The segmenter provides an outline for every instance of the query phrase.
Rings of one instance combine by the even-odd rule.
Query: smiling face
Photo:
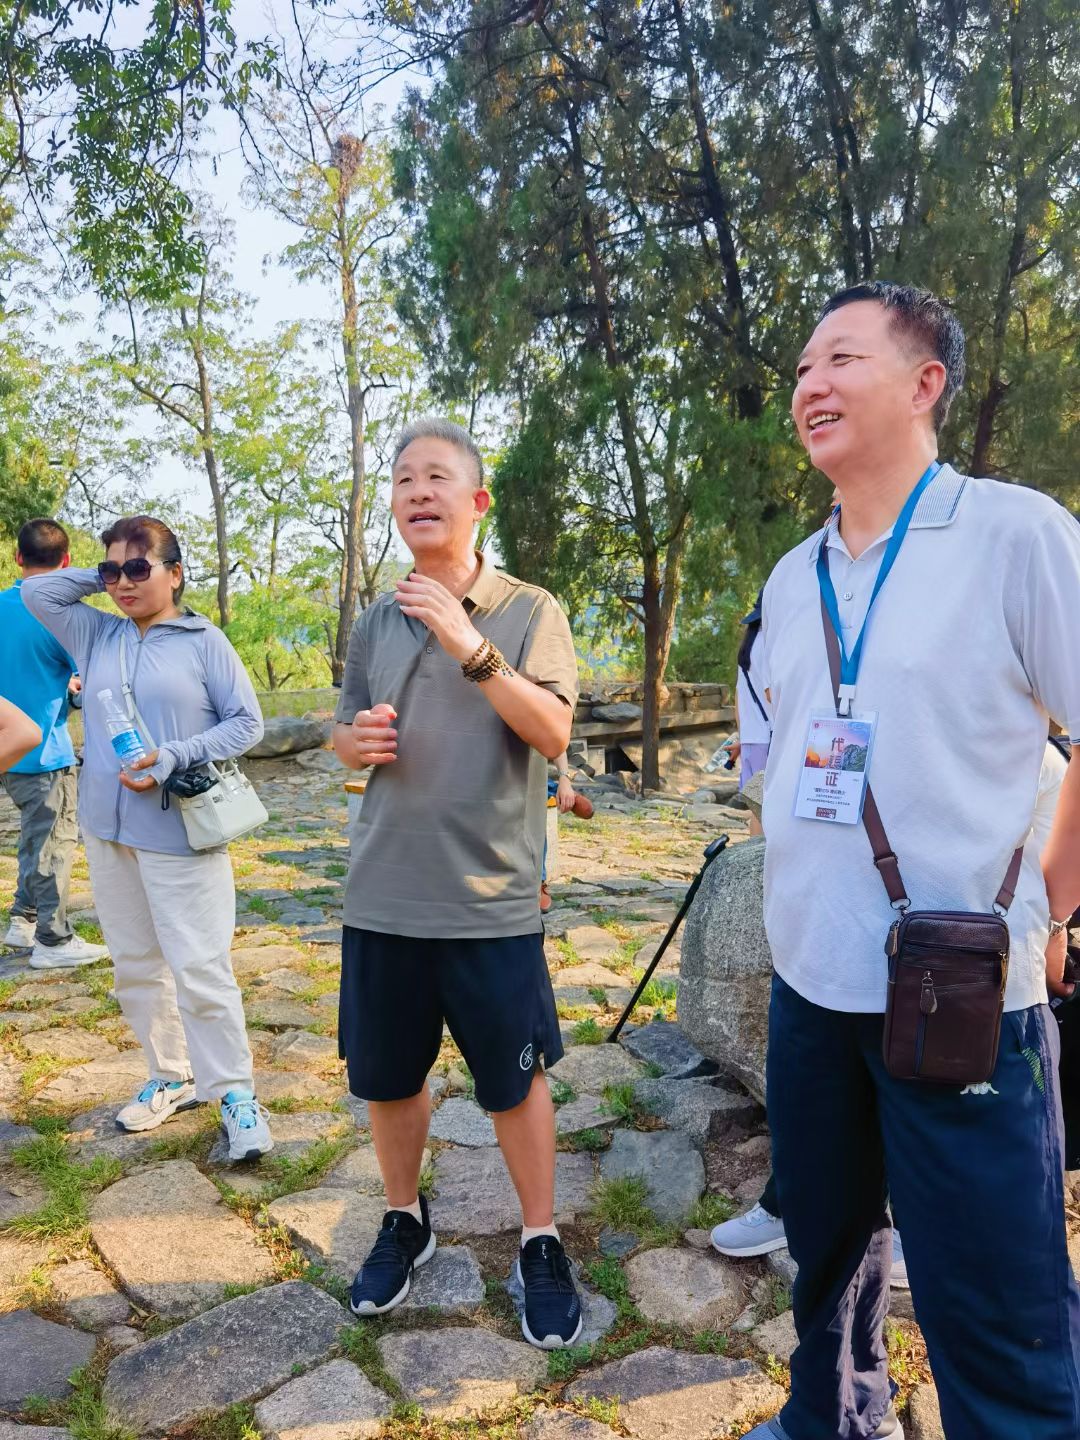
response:
[[[130,559],[145,558],[152,566],[149,577],[144,581],[134,581],[122,573],[117,583],[106,587],[107,592],[119,610],[137,621],[154,618],[175,609],[173,593],[180,583],[183,569],[180,565],[163,565],[153,549],[148,550],[132,542],[117,541],[108,547],[105,559],[121,564]]]
[[[842,306],[821,319],[799,361],[791,411],[801,440],[815,466],[832,479],[850,472],[852,467],[866,468],[882,458],[890,460],[910,445],[913,437],[924,443],[928,429],[933,438],[933,410],[945,383],[944,365],[916,352],[896,330],[889,312],[877,301],[859,301]]]
[[[400,454],[393,469],[391,507],[398,530],[416,560],[438,556],[460,557],[472,554],[474,527],[490,506],[490,493],[478,485],[475,469],[468,454],[449,441],[432,437],[422,437],[411,442]]]

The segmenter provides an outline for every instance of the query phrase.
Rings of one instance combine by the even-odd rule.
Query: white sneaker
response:
[[[93,963],[109,956],[108,946],[91,944],[75,933],[68,941],[56,946],[46,946],[35,942],[29,961],[30,967],[36,969],[69,968]]]
[[[910,1288],[901,1239],[899,1232],[894,1228],[892,1234],[893,1257],[890,1275],[890,1287],[902,1290],[909,1290]]]
[[[258,1102],[250,1091],[229,1091],[224,1098],[221,1106],[222,1120],[229,1143],[228,1159],[232,1162],[257,1159],[273,1149],[274,1143],[268,1124],[269,1111]]]
[[[756,1204],[745,1214],[716,1226],[711,1233],[712,1245],[719,1253],[735,1257],[751,1257],[763,1255],[785,1247],[787,1243],[783,1221],[766,1211],[760,1204]]]
[[[192,1108],[198,1103],[193,1081],[171,1082],[160,1079],[151,1079],[134,1098],[118,1112],[115,1122],[118,1129],[131,1133],[141,1132],[157,1128],[178,1112]]]
[[[35,922],[24,916],[12,916],[6,933],[3,939],[3,945],[13,950],[28,950],[33,948],[35,943]]]

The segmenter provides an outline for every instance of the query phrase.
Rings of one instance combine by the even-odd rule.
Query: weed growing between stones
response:
[[[592,1045],[602,1043],[605,1037],[603,1031],[594,1018],[590,1017],[575,1024],[572,1033],[572,1042],[576,1045]]]
[[[104,1347],[99,1347],[97,1354],[89,1363],[71,1376],[72,1393],[62,1401],[30,1401],[25,1408],[27,1417],[41,1423],[69,1428],[75,1440],[135,1440],[134,1432],[124,1426],[111,1423],[102,1396],[109,1356]]]
[[[637,1098],[632,1081],[618,1084],[611,1084],[604,1087],[602,1092],[603,1100],[602,1108],[609,1114],[626,1121],[640,1128],[647,1128],[639,1123],[647,1122],[650,1118]]]
[[[219,1133],[219,1119],[216,1107],[206,1106],[199,1129],[193,1133],[171,1136],[167,1134],[152,1143],[148,1152],[149,1158],[158,1161],[185,1159],[198,1164],[205,1162]]]
[[[523,1397],[475,1419],[447,1421],[426,1418],[418,1405],[404,1402],[395,1405],[392,1417],[380,1432],[380,1440],[519,1440],[521,1425],[529,1420],[537,1408],[537,1398]]]
[[[339,1342],[344,1354],[357,1365],[371,1382],[397,1402],[402,1402],[404,1398],[400,1385],[385,1368],[377,1342],[387,1328],[379,1320],[361,1320],[343,1331]]]
[[[726,1196],[713,1193],[705,1193],[697,1200],[687,1216],[685,1228],[709,1230],[731,1218],[736,1209],[735,1203]]]
[[[85,920],[76,919],[73,923],[73,930],[89,943],[100,944],[104,942],[103,932],[98,924]]]
[[[261,1433],[256,1426],[253,1407],[237,1403],[215,1416],[209,1416],[197,1422],[189,1434],[191,1440],[261,1440]]]
[[[553,1077],[548,1080],[553,1104],[557,1106],[561,1106],[569,1103],[575,1099],[576,1095],[572,1087],[565,1081]]]
[[[573,1153],[596,1153],[604,1151],[609,1148],[611,1140],[609,1133],[595,1129],[589,1129],[564,1137],[560,1137],[560,1148]]]
[[[647,1204],[648,1187],[645,1178],[638,1176],[599,1179],[593,1188],[591,1217],[594,1223],[619,1231],[630,1230],[638,1232],[657,1229],[658,1223]]]
[[[89,1219],[87,1199],[122,1176],[123,1168],[120,1161],[99,1157],[85,1165],[73,1163],[68,1156],[66,1144],[60,1134],[51,1133],[16,1148],[11,1156],[15,1164],[36,1176],[46,1188],[47,1200],[39,1210],[12,1220],[5,1229],[29,1239],[77,1238],[85,1231]]]
[[[272,1154],[261,1162],[261,1167],[268,1175],[268,1188],[261,1197],[267,1202],[280,1196],[312,1188],[318,1185],[332,1166],[353,1146],[355,1136],[348,1134],[334,1138],[326,1138],[315,1141],[301,1158]]]

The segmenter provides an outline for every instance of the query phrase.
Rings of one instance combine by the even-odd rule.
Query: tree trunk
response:
[[[832,138],[838,193],[843,265],[846,283],[850,285],[872,278],[874,270],[872,232],[865,216],[861,215],[858,195],[861,160],[857,138],[843,86],[837,69],[832,40],[825,30],[816,0],[809,0],[809,18],[818,60],[819,74],[826,104],[830,134]]]
[[[349,419],[351,486],[345,524],[344,572],[341,605],[332,667],[335,683],[343,676],[349,641],[362,588],[366,602],[372,598],[373,582],[370,572],[364,527],[364,503],[366,483],[364,440],[366,393],[360,374],[358,325],[359,311],[353,259],[348,236],[345,193],[342,189],[338,195],[338,214],[337,239],[342,301],[341,335],[346,375],[346,406]]]
[[[1023,269],[1028,227],[1024,196],[1028,186],[1023,157],[1024,104],[1023,45],[1020,33],[1020,15],[1014,7],[1010,12],[1010,87],[1012,142],[1012,177],[1014,197],[1013,227],[1008,256],[1001,278],[995,304],[986,384],[977,414],[970,465],[971,473],[977,476],[989,473],[992,465],[991,455],[996,417],[1008,387],[1002,373],[1005,345],[1011,309],[1014,282]]]
[[[218,623],[224,630],[229,622],[229,551],[225,497],[220,480],[214,441],[213,395],[203,346],[201,325],[205,295],[206,279],[204,275],[199,299],[198,324],[191,326],[185,309],[181,308],[181,323],[191,349],[197,373],[201,416],[199,431],[200,444],[212,497],[217,563],[217,593]]]
[[[643,794],[648,789],[659,789],[659,766],[660,716],[667,649],[664,644],[660,578],[658,557],[654,554],[645,559],[642,594],[644,623],[644,692],[643,697],[641,785]]]
[[[728,320],[733,341],[746,378],[739,383],[734,394],[740,419],[753,419],[761,415],[764,407],[762,387],[755,377],[756,367],[738,257],[730,217],[728,200],[720,180],[715,152],[700,91],[700,85],[686,24],[682,0],[672,0],[680,44],[680,55],[688,90],[702,166],[701,173],[706,207],[717,237]]]

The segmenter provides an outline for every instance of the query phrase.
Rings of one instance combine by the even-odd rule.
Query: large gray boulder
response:
[[[329,729],[328,723],[322,721],[286,716],[267,718],[264,723],[264,733],[261,739],[245,753],[252,758],[271,758],[320,748],[326,741]]]
[[[689,913],[681,951],[679,999],[679,1022],[690,1041],[707,1057],[717,1062],[722,1073],[734,1076],[758,1099],[764,1101],[769,997],[772,974],[772,961],[763,923],[763,877],[765,840],[751,839],[730,848],[709,867]]]

